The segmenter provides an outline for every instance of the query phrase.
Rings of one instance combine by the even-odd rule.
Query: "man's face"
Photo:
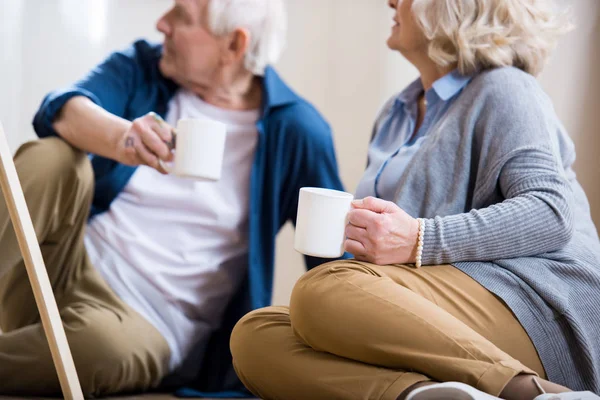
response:
[[[159,66],[162,73],[185,87],[194,84],[209,84],[216,74],[221,63],[221,43],[207,28],[207,18],[208,0],[175,0],[173,7],[162,16],[157,23],[157,29],[165,35],[163,51]]]

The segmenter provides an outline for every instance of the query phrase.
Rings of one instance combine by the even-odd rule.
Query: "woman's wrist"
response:
[[[424,246],[425,221],[422,218],[417,219],[418,225],[417,243],[415,261],[415,267],[420,268],[422,264],[422,257]]]
[[[412,245],[412,250],[410,254],[410,258],[407,262],[411,264],[415,264],[418,251],[419,229],[420,228],[419,219],[413,219],[411,224],[410,237],[410,242]]]

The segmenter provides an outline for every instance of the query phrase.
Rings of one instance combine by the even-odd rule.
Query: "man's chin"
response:
[[[183,84],[178,73],[176,66],[169,59],[165,59],[163,56],[159,61],[158,67],[160,72],[164,77],[169,79],[181,86],[183,86]]]
[[[174,67],[170,61],[163,55],[160,60],[159,63],[159,69],[162,75],[168,78],[169,78],[173,77]]]

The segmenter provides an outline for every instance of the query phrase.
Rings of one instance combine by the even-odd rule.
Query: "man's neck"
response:
[[[262,101],[262,80],[258,77],[252,75],[248,73],[236,77],[231,79],[226,79],[226,77],[222,80],[229,83],[210,86],[196,85],[190,88],[195,93],[204,101],[217,107],[234,110],[251,110],[260,108]]]

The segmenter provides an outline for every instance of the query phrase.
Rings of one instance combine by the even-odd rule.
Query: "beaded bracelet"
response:
[[[419,225],[418,240],[417,247],[416,262],[415,264],[416,268],[420,268],[422,264],[422,255],[424,242],[425,222],[423,219],[419,218],[420,219],[417,219]]]

